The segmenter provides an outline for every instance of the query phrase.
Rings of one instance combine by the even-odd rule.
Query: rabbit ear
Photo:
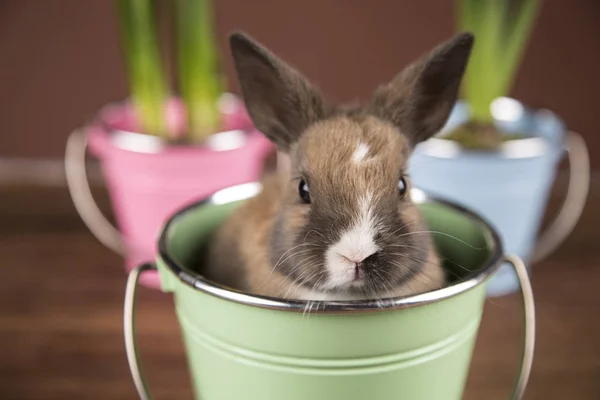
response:
[[[462,33],[441,44],[402,71],[388,84],[377,89],[374,94],[368,106],[369,111],[373,114],[398,126],[404,134],[408,136],[413,146],[437,133],[445,124],[456,101],[461,81],[469,59],[474,39],[473,35],[469,33]]]
[[[251,118],[258,129],[262,132],[283,151],[287,151],[292,143],[296,141],[304,130],[311,124],[322,118],[324,114],[324,102],[320,93],[302,75],[252,39],[244,34],[237,32],[230,36],[230,47],[245,103]]]

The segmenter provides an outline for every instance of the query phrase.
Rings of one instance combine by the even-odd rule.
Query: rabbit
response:
[[[254,295],[288,300],[315,301],[346,301],[409,296],[442,288],[448,281],[430,233],[410,195],[411,183],[407,171],[407,161],[415,146],[435,134],[444,126],[455,103],[474,41],[470,32],[460,33],[436,47],[403,70],[388,83],[377,88],[366,103],[358,105],[336,105],[327,101],[316,87],[297,71],[247,34],[235,31],[228,39],[244,102],[255,126],[269,138],[289,161],[288,169],[264,175],[259,193],[238,206],[214,234],[210,242],[203,271],[206,278],[229,288]]]

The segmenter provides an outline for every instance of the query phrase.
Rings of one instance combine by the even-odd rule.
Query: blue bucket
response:
[[[443,135],[468,119],[469,115],[468,105],[463,102],[457,103],[445,127],[437,136],[418,145],[409,162],[409,171],[413,184],[425,191],[473,210],[488,220],[499,233],[507,251],[525,260],[527,265],[541,260],[558,247],[576,225],[585,204],[589,186],[589,160],[585,143],[581,137],[573,132],[567,132],[563,121],[549,110],[531,110],[513,98],[499,98],[491,105],[496,126],[506,133],[528,133],[530,138],[505,142],[502,148],[495,152],[468,151],[455,142],[442,139]],[[561,211],[546,231],[540,234],[539,229],[546,209],[549,192],[554,182],[558,164],[565,154],[569,154],[570,174],[569,189]],[[488,296],[499,296],[516,291],[519,286],[517,277],[509,266],[505,264],[488,283]]]

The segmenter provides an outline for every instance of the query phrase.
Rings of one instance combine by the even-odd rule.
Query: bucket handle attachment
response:
[[[131,375],[135,385],[136,389],[141,400],[150,400],[151,398],[145,378],[140,365],[138,352],[136,344],[135,321],[135,303],[139,277],[143,272],[151,270],[156,271],[156,267],[149,262],[131,270],[127,279],[124,304],[124,336],[126,352]]]
[[[86,172],[85,161],[87,146],[87,141],[83,132],[78,129],[71,133],[67,141],[65,153],[65,168],[67,184],[72,200],[77,211],[85,224],[92,233],[100,242],[113,251],[121,256],[125,256],[125,246],[121,235],[118,229],[112,225],[100,210],[92,195]]]
[[[526,266],[518,256],[505,256],[505,261],[511,264],[517,275],[520,283],[523,308],[523,345],[518,373],[511,399],[516,400],[522,399],[529,379],[533,360],[535,340],[535,307],[533,295]],[[124,338],[127,358],[131,375],[138,394],[141,400],[151,400],[151,396],[141,367],[139,355],[136,343],[135,318],[135,303],[139,277],[144,271],[156,270],[156,265],[149,263],[145,263],[130,271],[126,285],[124,304]]]
[[[521,289],[520,291],[523,305],[523,345],[518,373],[513,393],[511,397],[512,400],[518,400],[522,399],[524,393],[530,376],[533,361],[535,342],[535,303],[527,269],[524,263],[519,257],[512,255],[506,255],[505,259],[513,268],[517,275]]]
[[[551,224],[545,231],[540,234],[532,256],[532,263],[537,263],[544,259],[558,248],[561,243],[567,238],[574,228],[579,220],[585,205],[589,189],[590,179],[590,169],[588,149],[584,140],[578,133],[569,131],[567,137],[567,148],[569,164],[569,181],[567,194],[561,209]]]

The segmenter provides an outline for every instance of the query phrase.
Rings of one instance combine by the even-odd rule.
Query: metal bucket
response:
[[[492,109],[497,127],[507,133],[528,133],[532,137],[506,142],[499,151],[493,152],[466,151],[454,142],[435,137],[419,144],[410,159],[410,174],[414,184],[425,191],[470,209],[482,216],[497,229],[507,252],[518,255],[529,265],[540,261],[551,253],[567,238],[578,221],[584,207],[589,187],[589,163],[587,150],[583,138],[574,132],[567,132],[563,123],[555,114],[547,110],[533,110],[514,99],[500,98],[493,103]],[[554,181],[558,163],[568,151],[570,180],[563,207],[547,230],[539,232],[549,193]],[[499,296],[518,290],[519,282],[511,267],[507,265],[501,268],[488,284],[488,295]],[[469,118],[467,103],[459,102],[455,107],[447,124],[440,134],[442,136]]]
[[[83,221],[97,238],[109,248],[124,257],[126,271],[130,270],[141,263],[153,260],[156,249],[156,237],[164,223],[171,214],[183,206],[229,186],[254,181],[260,178],[268,153],[274,150],[274,145],[253,126],[241,101],[234,96],[224,95],[220,104],[224,122],[223,131],[212,135],[202,144],[176,144],[159,137],[136,132],[138,125],[134,111],[129,101],[107,105],[98,114],[93,121],[70,134],[65,152],[65,164],[67,181],[72,200]],[[92,154],[99,160],[109,193],[117,227],[107,220],[94,201],[87,179],[85,164],[86,152]],[[165,107],[166,119],[174,132],[185,132],[185,108],[179,98],[171,98]],[[146,273],[141,282],[150,288],[161,288],[157,273]]]
[[[500,239],[492,227],[473,213],[449,203],[433,199],[415,188],[411,194],[423,213],[435,239],[436,246],[446,260],[446,266],[456,277],[446,288],[414,296],[376,301],[325,302],[286,301],[241,293],[208,281],[193,268],[201,258],[202,248],[214,230],[240,201],[256,194],[260,189],[260,184],[252,183],[229,188],[216,193],[208,199],[184,209],[171,218],[162,231],[156,265],[146,264],[130,272],[125,299],[125,338],[131,372],[141,399],[151,398],[140,368],[135,342],[134,323],[135,296],[139,275],[158,267],[163,292],[173,293],[178,317],[184,340],[196,399],[208,400],[424,400],[461,399],[470,364],[486,296],[485,282],[505,260],[512,264],[521,280],[524,308],[524,351],[512,398],[520,399],[525,389],[532,361],[534,341],[534,304],[525,266],[517,257],[504,256]]]

